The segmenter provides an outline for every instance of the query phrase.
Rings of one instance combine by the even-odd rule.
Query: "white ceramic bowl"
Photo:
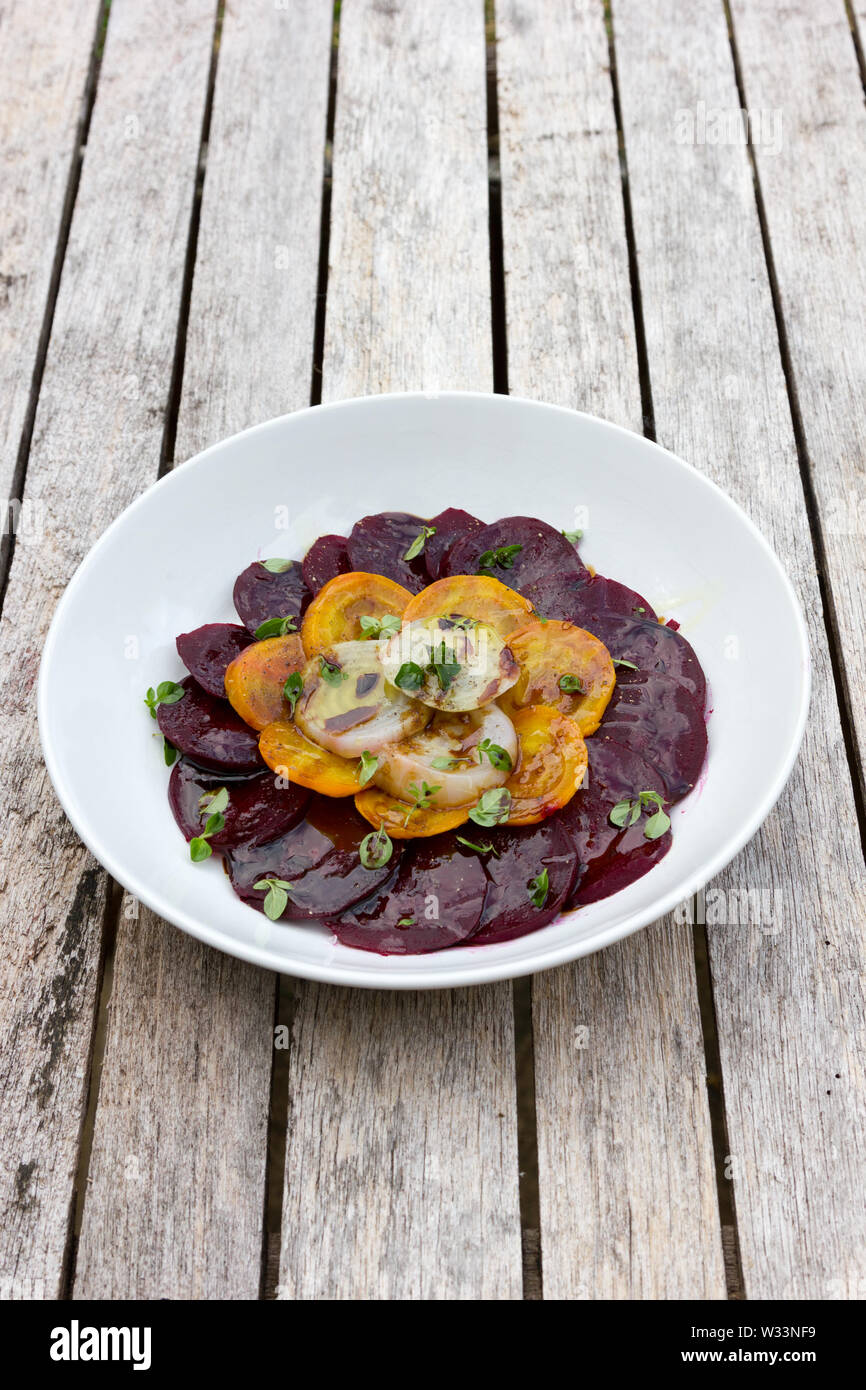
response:
[[[309,409],[258,426],[212,447],[150,488],[110,527],[83,562],[59,603],[44,650],[39,686],[39,721],[46,764],[64,809],[89,849],[132,894],[179,927],[215,947],[262,966],[307,978],[365,987],[439,988],[525,975],[591,953],[657,919],[707,883],[756,832],[785,785],[801,740],[808,706],[809,660],[804,620],[789,581],[768,545],[739,508],[696,470],[644,438],[585,414],[504,396],[447,393],[380,396]],[[705,774],[695,792],[675,811],[673,848],[659,865],[631,887],[513,942],[390,959],[341,946],[319,925],[272,923],[234,896],[218,858],[193,865],[168,807],[162,748],[142,700],[146,687],[184,675],[174,636],[211,620],[237,620],[230,600],[234,578],[254,558],[301,555],[322,532],[344,533],[363,515],[386,509],[432,515],[451,504],[491,521],[510,514],[536,515],[563,529],[584,529],[584,561],[645,594],[661,614],[678,618],[705,668],[711,693],[710,750]]]

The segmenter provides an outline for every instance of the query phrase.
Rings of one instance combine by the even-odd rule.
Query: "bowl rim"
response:
[[[719,874],[754,836],[784,791],[800,750],[809,710],[812,666],[806,622],[800,600],[777,554],[747,513],[719,485],[686,460],[646,436],[588,412],[525,397],[478,391],[431,390],[391,392],[357,397],[302,408],[264,421],[218,440],[153,482],[111,522],[82,558],[57,603],[43,647],[37,685],[37,713],[42,756],[61,807],[86,847],[122,887],[162,918],[207,945],[263,968],[318,982],[372,989],[449,989],[520,978],[590,955],[660,920]],[[65,783],[48,731],[48,684],[57,635],[81,573],[94,563],[114,532],[179,473],[206,467],[211,456],[233,442],[256,437],[312,412],[334,414],[353,409],[373,408],[393,400],[427,402],[450,399],[479,401],[496,410],[517,406],[584,419],[620,435],[638,440],[696,477],[745,526],[776,571],[791,608],[800,645],[798,706],[795,730],[784,759],[749,817],[729,836],[688,880],[656,899],[650,912],[641,908],[585,939],[575,938],[517,961],[485,961],[465,950],[432,953],[443,965],[436,975],[407,967],[398,973],[388,967],[389,957],[358,951],[364,962],[356,968],[340,962],[297,960],[289,970],[281,954],[267,945],[227,940],[224,931],[209,926],[162,898],[158,890],[125,869],[93,831],[72,787]]]

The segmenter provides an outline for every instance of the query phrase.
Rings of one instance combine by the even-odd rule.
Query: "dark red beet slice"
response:
[[[429,525],[435,528],[435,534],[427,540],[424,552],[426,568],[431,582],[442,577],[443,571],[441,567],[448,551],[458,540],[484,529],[485,524],[473,515],[458,508],[448,508],[431,519]]]
[[[424,519],[411,514],[399,512],[385,512],[364,517],[352,529],[347,544],[351,570],[378,574],[393,579],[415,594],[429,583],[423,552],[411,561],[403,559],[426,523]]]
[[[555,570],[587,579],[589,575],[574,546],[561,532],[537,518],[515,516],[501,519],[457,541],[449,550],[441,567],[442,575],[478,574],[480,557],[485,553],[520,544],[521,549],[508,558],[505,566],[495,564],[481,571],[522,592],[524,586],[533,583],[543,575]]]
[[[657,622],[615,614],[600,613],[593,618],[589,629],[608,649],[612,658],[632,662],[639,670],[667,675],[678,681],[692,696],[702,711],[706,702],[706,681],[701,665],[690,643],[678,632]],[[626,675],[628,668],[617,667],[617,677]]]
[[[212,848],[228,848],[271,840],[282,835],[301,820],[311,795],[305,788],[292,784],[286,788],[278,787],[276,778],[269,772],[243,778],[229,777],[204,772],[186,760],[180,760],[173,769],[168,791],[170,805],[179,827],[188,841],[202,833],[207,813],[202,814],[199,798],[225,787],[229,794],[224,829],[208,837]]]
[[[478,854],[459,845],[452,832],[414,841],[387,883],[363,904],[329,923],[342,944],[382,954],[418,954],[446,948],[472,936],[480,922],[488,880]]]
[[[670,830],[656,840],[647,840],[639,823],[623,832],[611,850],[594,863],[590,872],[579,881],[568,903],[569,907],[584,905],[603,899],[622,889],[643,876],[667,854],[672,844],[672,838]]]
[[[246,628],[233,624],[212,623],[202,626],[188,633],[180,634],[175,641],[182,662],[206,692],[220,698],[225,698],[224,678],[227,667],[253,640]]]
[[[318,538],[306,553],[302,567],[304,581],[313,595],[317,594],[324,585],[338,575],[349,572],[350,566],[347,547],[347,538],[340,535],[328,534]]]
[[[372,828],[344,798],[336,799],[313,795],[303,820],[287,833],[269,843],[233,849],[226,858],[233,889],[247,904],[262,909],[266,890],[256,890],[253,885],[263,878],[279,878],[293,885],[285,917],[290,918],[328,918],[366,897],[389,878],[401,855],[401,845],[395,841],[391,861],[379,870],[368,870],[361,864],[358,852],[361,842]]]
[[[201,766],[218,772],[240,774],[258,771],[264,766],[258,748],[258,734],[242,721],[226,700],[220,700],[202,689],[192,676],[187,676],[181,683],[186,693],[177,703],[158,705],[157,718],[161,732],[175,748]]]
[[[589,768],[584,784],[556,819],[572,841],[577,857],[575,878],[565,906],[569,908],[606,896],[646,873],[671,846],[670,832],[655,841],[647,840],[644,833],[645,815],[633,826],[621,830],[610,822],[610,812],[619,801],[634,799],[641,791],[654,791],[666,796],[665,785],[657,769],[631,749],[612,740],[604,741],[594,736],[587,741]]]
[[[653,671],[622,671],[619,676],[615,690],[593,741],[611,739],[632,748],[655,767],[664,782],[668,799],[671,805],[689,793],[698,779],[707,751],[706,723],[700,708],[682,684],[672,677]]]
[[[498,857],[491,853],[482,856],[489,883],[479,929],[465,944],[471,946],[511,940],[536,930],[554,919],[568,894],[575,872],[576,852],[569,836],[556,818],[523,828],[503,828],[490,833],[489,841],[494,844]],[[532,903],[530,884],[546,868],[548,875],[548,893],[542,908]],[[479,832],[478,841],[486,844],[486,832]]]
[[[233,592],[234,605],[245,626],[252,634],[265,621],[272,618],[291,616],[299,618],[310,602],[312,595],[304,580],[301,563],[292,561],[288,569],[278,573],[267,570],[261,562],[254,562],[237,577]]]
[[[521,586],[521,591],[543,617],[567,620],[584,629],[594,632],[593,622],[601,613],[618,614],[655,621],[657,616],[653,608],[643,596],[617,581],[597,575],[588,579],[553,572],[542,576],[530,585]]]

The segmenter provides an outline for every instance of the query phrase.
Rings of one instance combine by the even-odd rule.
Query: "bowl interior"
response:
[[[808,697],[808,653],[802,615],[787,579],[766,543],[736,505],[692,468],[641,437],[576,412],[505,397],[457,394],[376,397],[298,412],[218,444],[156,484],[119,518],[85,559],[59,605],[44,652],[39,689],[40,728],[48,769],[65,809],[89,848],[127,889],[173,923],[227,952],[291,974],[364,986],[443,987],[528,973],[592,951],[661,916],[708,880],[755,832],[784,785],[802,736]],[[704,665],[711,693],[710,754],[701,784],[674,814],[674,847],[657,868],[627,889],[512,943],[405,958],[387,958],[342,947],[319,925],[272,924],[233,896],[218,859],[193,866],[168,808],[161,742],[141,700],[147,686],[185,674],[174,645],[175,635],[208,621],[237,620],[230,600],[234,576],[254,558],[299,557],[322,532],[346,532],[361,515],[390,508],[431,515],[451,504],[490,520],[509,514],[537,515],[558,527],[585,531],[580,553],[588,564],[644,593],[662,615],[677,617]]]

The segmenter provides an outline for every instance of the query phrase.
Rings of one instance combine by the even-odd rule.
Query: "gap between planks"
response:
[[[728,1299],[743,1298],[743,1279],[736,1214],[732,1195],[725,1186],[724,1175],[729,1150],[724,1097],[724,1081],[717,1033],[715,1008],[705,929],[696,925],[692,930],[696,994],[699,1009],[705,1065],[705,1078],[714,1162],[717,1206],[720,1236],[724,1253],[725,1276]],[[644,434],[652,440],[656,440],[655,415],[641,292],[633,212],[630,193],[627,155],[617,68],[612,0],[605,0],[604,11],[608,50],[612,103],[618,143],[624,220],[635,334]],[[700,920],[695,912],[693,921]]]
[[[792,424],[802,488],[812,544],[835,690],[863,852],[866,860],[866,794],[864,790],[864,772],[858,751],[854,713],[845,664],[839,625],[832,589],[829,580],[826,545],[813,476],[773,253],[766,210],[752,136],[751,124],[746,122],[746,145],[753,183],[755,201]],[[741,110],[748,111],[746,91],[730,0],[722,0],[727,27],[734,74]],[[855,51],[860,63],[862,56],[852,12],[846,4]]]
[[[543,1299],[543,1275],[539,1186],[539,1171],[532,1008],[532,978],[514,980],[512,987],[516,1093],[518,1185],[521,1229],[523,1296],[527,1302]],[[493,393],[508,395],[509,391],[506,298],[502,212],[502,188],[499,158],[499,128],[495,0],[485,0],[486,103],[487,119],[489,256],[490,262]]]
[[[288,1047],[280,1052],[275,1049],[269,1110],[263,1241],[263,1271],[261,1297],[270,1302],[278,1297],[279,1272],[282,1235],[282,1219],[285,1197],[285,1171],[289,1099],[290,1052],[294,1021],[295,983],[292,977],[281,975],[277,977],[276,1023],[287,1029]],[[324,352],[332,183],[332,164],[338,72],[340,0],[333,1],[328,97],[323,147],[319,255],[311,368],[310,406],[320,405],[322,398],[322,365]]]

